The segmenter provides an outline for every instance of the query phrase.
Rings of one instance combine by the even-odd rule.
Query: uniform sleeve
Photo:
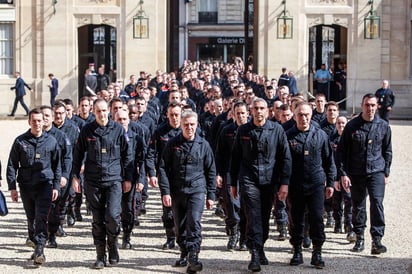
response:
[[[279,134],[279,140],[277,148],[276,157],[277,157],[276,161],[276,165],[278,169],[279,173],[279,184],[282,185],[288,185],[291,176],[292,164],[292,159],[288,142],[286,134],[282,128]]]
[[[146,166],[149,177],[153,177],[156,176],[156,166],[155,168],[157,149],[156,143],[157,137],[157,131],[154,131],[156,132],[152,135],[147,151],[146,160]]]
[[[389,125],[387,125],[387,128],[386,133],[382,142],[382,155],[385,161],[385,170],[384,168],[385,177],[389,177],[390,173],[390,169],[392,160],[392,150],[391,133],[391,129]]]
[[[55,145],[55,149],[52,151],[51,156],[51,167],[53,171],[54,175],[53,184],[53,189],[60,190],[60,183],[62,175],[61,160],[61,150],[56,140]]]
[[[336,168],[333,155],[332,148],[326,133],[322,132],[323,139],[322,152],[322,162],[323,168],[326,174],[326,186],[329,187],[333,187],[337,172],[336,173]]]
[[[216,170],[214,157],[213,152],[210,146],[207,142],[204,142],[205,148],[204,170],[206,181],[207,199],[215,201],[216,183],[215,185],[216,174]]]
[[[129,144],[128,139],[129,138],[123,128],[121,130],[120,137],[119,135],[120,141],[121,157],[123,169],[124,170],[123,179],[125,181],[133,181],[134,173],[134,157],[133,153],[132,148]]]
[[[337,147],[337,156],[336,158],[338,162],[336,163],[336,167],[339,171],[340,176],[347,176],[347,166],[346,162],[347,160],[346,153],[351,153],[350,144],[351,143],[349,126],[347,125],[344,129]]]
[[[72,171],[73,176],[80,178],[80,172],[84,157],[87,150],[86,130],[82,129],[80,133],[77,141],[74,148],[73,158]]]
[[[145,164],[145,157],[146,159],[145,153],[146,149],[145,148],[143,139],[137,135],[136,136],[135,155],[134,155],[136,166],[138,170],[137,184],[138,183],[144,183],[146,179]]]
[[[72,161],[73,155],[72,150],[73,152],[72,145],[69,139],[65,136],[64,140],[64,144],[61,150],[62,166],[62,177],[69,179],[71,170],[72,170]]]
[[[19,158],[18,143],[17,139],[16,139],[13,144],[10,152],[7,167],[7,171],[6,178],[7,176],[8,189],[11,190],[15,190],[16,188],[16,176],[19,165]]]
[[[237,187],[239,173],[240,167],[240,163],[242,159],[242,153],[240,143],[240,138],[241,132],[240,128],[239,128],[235,137],[234,143],[232,147],[232,155],[230,163],[230,170],[231,186]]]
[[[161,195],[170,195],[170,184],[167,174],[168,176],[167,168],[171,165],[170,160],[172,151],[171,148],[171,143],[169,140],[166,145],[162,153],[159,165],[159,175],[158,179],[160,191],[161,191]]]

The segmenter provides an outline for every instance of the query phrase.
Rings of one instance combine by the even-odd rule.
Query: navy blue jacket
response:
[[[181,128],[172,128],[167,120],[166,122],[159,126],[155,131],[150,141],[146,162],[149,177],[155,177],[159,166],[162,153],[168,141],[172,138],[176,136],[181,132]]]
[[[389,177],[392,158],[391,131],[389,124],[385,121],[381,119],[376,115],[371,123],[370,122],[363,120],[360,114],[347,123],[342,134],[338,147],[338,156],[339,162],[338,167],[342,175],[342,176],[351,175],[367,175],[379,172],[384,172],[386,177]]]
[[[11,87],[11,90],[15,90],[16,97],[21,97],[25,95],[26,95],[25,88],[26,86],[30,91],[31,89],[31,87],[26,83],[25,82],[21,77],[18,77],[16,80],[15,86]]]
[[[194,194],[192,193],[206,192],[207,199],[214,200],[216,188],[215,183],[216,171],[213,153],[208,141],[196,134],[194,141],[188,141],[183,137],[182,133],[169,140],[163,151],[161,160],[159,166],[159,185],[162,195],[169,195],[175,193]]]
[[[146,151],[146,147],[143,140],[138,134],[133,131],[129,129],[127,132],[128,140],[132,155],[133,161],[133,172],[134,170],[133,182],[140,183],[144,184],[146,180],[145,163]]]
[[[58,80],[56,78],[52,78],[51,82],[51,86],[49,88],[51,95],[51,96],[55,96],[54,97],[58,95]]]
[[[311,125],[308,131],[303,132],[298,130],[296,126],[290,129],[286,132],[293,161],[292,168],[292,174],[289,187],[289,191],[296,191],[301,193],[310,194],[314,191],[317,190],[320,185],[326,185],[328,187],[333,187],[336,176],[336,168],[330,143],[327,134],[322,130],[312,125]]]
[[[21,185],[29,185],[33,186],[44,183],[50,183],[53,185],[53,189],[60,190],[61,168],[60,148],[55,138],[45,132],[37,138],[31,134],[30,129],[27,132],[17,137],[12,146],[9,157],[7,169],[7,180],[9,190],[16,190],[16,181]]]
[[[239,183],[246,182],[250,182],[259,185],[275,184],[288,185],[291,172],[291,157],[285,133],[282,127],[277,123],[267,120],[265,124],[261,127],[255,126],[252,121],[240,126],[237,131],[236,138],[233,145],[232,155],[232,159],[230,167],[231,185],[236,186],[238,180]]]
[[[52,136],[56,139],[61,151],[61,161],[62,177],[66,178],[68,181],[70,178],[70,174],[72,167],[72,149],[73,151],[72,145],[70,141],[67,137],[65,133],[53,126],[52,127],[47,133]]]
[[[217,139],[217,143],[215,153],[215,157],[217,172],[218,175],[222,176],[226,176],[226,173],[229,172],[230,168],[231,153],[236,134],[238,127],[236,123],[232,122],[224,127],[221,131]]]
[[[107,185],[113,182],[120,181],[133,181],[133,175],[134,175],[132,154],[128,142],[128,137],[122,126],[109,119],[107,126],[99,126],[95,121],[84,126],[81,131],[74,151],[73,160],[73,172],[74,176],[79,178],[80,174],[80,170],[84,157],[86,156],[84,173],[85,179],[88,183],[100,185]]]

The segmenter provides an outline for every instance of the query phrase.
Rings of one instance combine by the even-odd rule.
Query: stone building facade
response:
[[[388,79],[396,93],[397,99],[393,117],[412,118],[412,98],[410,94],[412,85],[411,52],[411,0],[372,0],[374,10],[380,18],[380,37],[376,39],[364,39],[364,19],[371,9],[370,0],[298,0],[294,1],[266,0],[145,0],[142,6],[149,21],[149,39],[133,39],[133,20],[139,8],[139,0],[83,0],[49,1],[0,0],[0,93],[3,98],[0,102],[0,114],[10,113],[14,93],[8,89],[14,84],[13,71],[18,70],[26,81],[34,87],[35,91],[24,98],[32,107],[49,102],[47,73],[53,72],[60,81],[60,97],[76,99],[81,95],[83,74],[89,62],[94,62],[97,67],[104,61],[105,67],[115,76],[116,80],[127,82],[129,75],[144,70],[153,73],[158,69],[165,71],[175,70],[186,59],[218,60],[224,62],[231,61],[232,56],[253,57],[255,71],[270,78],[278,78],[283,67],[293,70],[298,81],[298,89],[303,92],[312,92],[311,72],[325,62],[329,68],[340,62],[347,66],[347,96],[346,109],[350,113],[359,111],[360,99],[365,92],[374,92],[380,85],[382,79]],[[284,9],[293,20],[293,34],[291,39],[278,38],[278,20]],[[244,25],[246,5],[248,10],[249,28],[246,40]]]

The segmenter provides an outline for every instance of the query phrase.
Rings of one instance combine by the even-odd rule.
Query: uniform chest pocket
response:
[[[95,159],[99,154],[98,147],[99,147],[98,143],[95,139],[93,140],[89,140],[88,143],[88,148],[87,153],[88,151],[89,158]]]
[[[22,166],[25,166],[32,165],[34,160],[34,150],[30,147],[24,144],[21,144],[20,147],[20,161]]]
[[[111,158],[120,158],[121,152],[120,145],[116,144],[112,144],[108,147],[110,147],[110,154]]]

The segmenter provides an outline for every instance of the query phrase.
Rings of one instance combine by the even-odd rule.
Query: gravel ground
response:
[[[382,241],[388,247],[388,252],[377,257],[370,254],[371,242],[370,236],[366,235],[365,252],[353,254],[350,250],[352,245],[347,243],[344,234],[334,234],[331,228],[326,229],[327,239],[322,253],[327,266],[322,270],[316,270],[310,266],[311,250],[304,250],[304,264],[296,267],[288,266],[291,255],[291,247],[287,241],[280,242],[275,240],[275,228],[271,227],[270,239],[266,243],[266,253],[270,262],[269,266],[262,266],[262,273],[317,273],[321,271],[325,273],[408,273],[412,273],[412,202],[412,181],[409,173],[412,160],[412,121],[392,121],[394,156],[391,175],[384,202],[386,215],[386,234]],[[45,248],[46,263],[39,268],[35,268],[29,258],[33,250],[25,245],[26,233],[26,223],[22,203],[12,203],[4,179],[2,189],[6,196],[10,212],[8,216],[0,218],[0,273],[88,273],[97,271],[90,268],[94,261],[95,255],[91,232],[91,216],[86,216],[83,208],[84,221],[76,223],[74,227],[65,229],[69,236],[57,239],[59,245],[57,249]],[[121,261],[117,267],[107,267],[101,272],[110,273],[185,273],[185,268],[170,267],[179,256],[178,249],[164,251],[160,248],[164,240],[164,232],[161,222],[160,196],[157,189],[149,189],[148,213],[141,217],[141,225],[135,229],[132,238],[133,250],[120,250]],[[230,252],[226,250],[227,237],[224,232],[224,223],[210,211],[205,211],[203,222],[203,240],[200,258],[204,266],[202,273],[247,273],[247,266],[249,259],[249,253],[240,251]],[[15,137],[28,128],[26,120],[0,120],[1,139],[0,146],[0,158],[3,165],[2,173],[5,178],[5,167],[11,145]]]

